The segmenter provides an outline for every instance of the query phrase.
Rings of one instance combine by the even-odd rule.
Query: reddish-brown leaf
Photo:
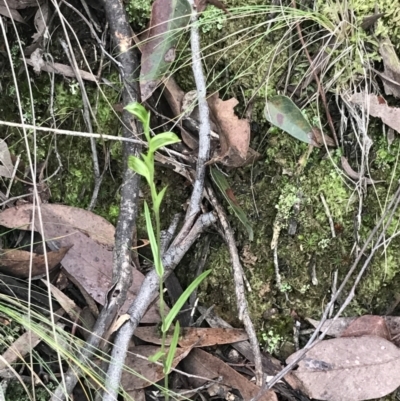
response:
[[[142,56],[140,78],[140,87],[143,101],[149,98],[157,87],[166,72],[175,58],[175,49],[178,42],[180,31],[189,23],[191,10],[189,3],[185,0],[172,0],[168,1],[162,0],[155,0],[152,6],[152,10],[150,22],[150,26],[146,40],[141,47]]]
[[[17,249],[3,249],[0,254],[0,272],[15,277],[21,278],[36,277],[46,275],[46,264],[45,255],[33,253],[31,258],[31,252]],[[55,266],[59,264],[72,245],[63,247],[56,251],[47,252],[48,271],[51,271]]]
[[[211,328],[197,328],[194,327],[190,328],[182,328],[178,344],[182,347],[201,347],[212,346],[220,344],[229,344],[240,341],[244,341],[248,339],[248,337],[245,331],[241,329]],[[161,339],[160,332],[158,326],[145,326],[136,328],[134,335],[144,341],[151,343],[161,345]],[[172,339],[172,334],[167,336],[165,345],[169,345]]]
[[[227,364],[218,358],[198,348],[194,348],[183,362],[184,369],[187,373],[210,379],[215,379],[221,376],[222,378],[221,384],[231,387],[233,389],[237,389],[241,394],[244,400],[249,400],[258,395],[260,388],[251,382]],[[258,399],[261,401],[277,401],[277,395],[272,391],[267,391]],[[205,383],[205,380],[192,378],[188,378],[193,386],[200,386]]]
[[[234,108],[238,103],[237,99],[233,98],[226,101],[221,100],[217,93],[208,98],[208,103],[214,120],[219,130],[221,150],[218,156],[223,163],[233,167],[238,167],[248,163],[248,157],[250,138],[250,125],[248,119],[239,119],[234,112]]]
[[[390,341],[391,337],[388,327],[384,318],[380,316],[370,315],[366,315],[360,317],[355,320],[342,332],[341,337],[360,337],[366,335],[371,335],[381,337],[385,339]]]

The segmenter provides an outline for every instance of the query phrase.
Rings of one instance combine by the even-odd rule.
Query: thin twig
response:
[[[22,123],[18,123],[6,121],[0,121],[0,126],[5,126],[37,131],[48,132],[64,135],[71,136],[75,136],[89,138],[97,138],[116,141],[125,142],[136,144],[145,145],[145,143],[141,140],[137,139],[120,137],[111,135],[92,133],[76,131],[68,130],[64,130],[55,128],[38,126]]]
[[[243,321],[254,354],[254,358],[256,374],[256,381],[258,386],[262,386],[263,382],[263,369],[259,344],[254,327],[248,312],[248,307],[245,292],[243,276],[243,272],[235,240],[226,215],[224,211],[211,188],[207,188],[209,199],[217,213],[220,222],[224,232],[224,236],[228,247],[231,259],[233,271],[235,286],[236,299],[239,316],[239,319]]]
[[[206,98],[206,83],[202,66],[202,57],[200,45],[200,36],[197,22],[198,14],[194,0],[188,0],[192,8],[191,19],[191,41],[192,63],[192,68],[197,90],[198,103],[200,127],[199,128],[199,145],[196,172],[196,177],[190,202],[187,212],[187,218],[198,214],[201,208],[200,206],[203,198],[204,183],[206,168],[205,163],[208,161],[210,152],[210,134],[211,128],[208,104]]]
[[[334,223],[331,215],[329,207],[323,194],[324,193],[320,193],[320,197],[322,202],[325,209],[325,212],[328,218],[329,223],[331,231],[332,237],[333,238],[337,237],[336,236],[336,232],[334,227]]]

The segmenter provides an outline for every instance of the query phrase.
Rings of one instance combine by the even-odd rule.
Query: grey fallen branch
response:
[[[123,142],[124,167],[123,180],[121,190],[120,214],[117,222],[113,263],[113,285],[107,295],[107,301],[97,320],[92,333],[79,355],[79,361],[83,362],[92,356],[99,344],[104,334],[108,329],[116,316],[119,309],[125,301],[128,289],[132,282],[131,251],[133,232],[136,219],[138,206],[139,178],[128,166],[128,156],[139,154],[141,149],[139,145],[129,142]],[[124,80],[123,103],[127,104],[139,100],[138,79],[139,62],[137,52],[132,44],[131,29],[122,3],[116,0],[111,0],[104,3],[107,18],[120,63],[123,67],[120,73]],[[58,401],[63,400],[71,393],[77,382],[82,370],[77,366],[73,366],[66,373],[64,379],[53,394],[51,401]],[[129,112],[123,111],[123,137],[137,140],[140,130]]]

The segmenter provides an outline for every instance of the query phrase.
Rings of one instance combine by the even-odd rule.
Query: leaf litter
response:
[[[35,210],[35,225],[33,229],[41,234],[50,248],[55,251],[62,247],[72,247],[61,262],[63,266],[85,289],[99,304],[104,305],[106,298],[106,294],[112,283],[113,250],[115,230],[114,226],[103,218],[83,209],[57,204],[42,204],[40,208],[43,221],[43,232],[40,227],[38,215],[32,204],[26,204],[22,206],[10,208],[0,213],[0,225],[10,228],[16,228],[30,230],[32,223],[32,217]],[[133,267],[133,283],[128,292],[127,299],[119,312],[124,313],[135,298],[144,279],[143,274]],[[158,323],[160,319],[157,307],[154,305],[148,310],[143,319],[142,323]]]
[[[189,328],[182,328],[180,337],[178,343],[181,347],[206,347],[224,344],[229,344],[240,341],[244,341],[248,339],[248,336],[243,329],[208,328],[207,328],[187,327]],[[134,335],[144,341],[155,344],[161,345],[162,341],[159,329],[157,326],[145,326],[136,328]],[[169,345],[172,339],[172,335],[167,336],[165,344]]]

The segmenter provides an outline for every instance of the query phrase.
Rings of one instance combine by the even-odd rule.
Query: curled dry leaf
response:
[[[364,178],[365,183],[368,185],[376,184],[385,181],[379,180],[381,181],[376,181],[369,178],[363,177],[358,173],[353,170],[347,160],[343,155],[341,158],[341,164],[343,169],[349,177],[356,180],[361,180],[359,179]]]
[[[213,158],[212,162],[219,162],[231,167],[238,167],[253,162],[258,154],[249,148],[250,138],[250,125],[248,119],[239,119],[234,112],[234,107],[238,104],[238,100],[234,98],[224,101],[219,98],[218,94],[214,94],[208,98],[208,102],[211,112],[212,117],[219,130],[220,142],[220,150],[217,155]]]
[[[398,374],[400,367],[400,350],[392,343],[382,338],[373,336],[339,338],[318,342],[298,364],[298,368],[294,373],[302,383],[309,397],[322,400],[337,401],[353,401],[364,400],[382,397],[394,391],[400,384],[400,378]],[[286,360],[288,364],[296,358],[299,353],[295,353]]]
[[[246,332],[242,329],[210,328],[200,328],[193,327],[189,328],[182,328],[178,344],[182,347],[204,347],[222,344],[229,344],[240,341],[244,341],[248,339]],[[136,328],[134,335],[144,341],[151,343],[161,345],[161,340],[160,331],[158,326],[145,326]],[[172,339],[172,335],[168,335],[166,339],[166,345],[169,345]]]
[[[43,276],[46,275],[46,262],[45,255],[33,253],[31,256],[31,252],[17,249],[3,249],[0,253],[0,272],[14,277],[23,278]],[[47,252],[48,271],[50,271],[60,263],[72,245],[63,247],[56,251]]]
[[[358,319],[355,317],[343,317],[334,320],[330,319],[325,322],[320,330],[324,332],[327,328],[327,335],[333,337],[340,337],[352,323]],[[399,347],[400,347],[400,316],[382,316],[386,323],[393,343]],[[316,328],[320,322],[313,319],[307,319],[312,326]]]
[[[76,78],[75,72],[70,66],[58,63],[50,63],[44,62],[40,64],[41,71],[53,73],[60,74],[66,77]],[[97,82],[97,78],[92,74],[86,71],[82,70],[78,70],[80,75],[82,79],[93,82]],[[36,68],[38,64],[37,60],[26,59],[27,64]]]
[[[50,17],[51,16],[48,1],[46,1],[42,3],[44,4],[39,5],[38,9],[35,15],[34,22],[35,27],[37,31],[32,37],[34,43],[38,41],[45,34]]]
[[[400,108],[392,107],[388,106],[386,101],[383,97],[372,94],[367,94],[364,92],[359,92],[361,93],[356,93],[351,96],[350,101],[362,107],[371,115],[375,117],[381,118],[384,123],[399,133],[400,133]]]

